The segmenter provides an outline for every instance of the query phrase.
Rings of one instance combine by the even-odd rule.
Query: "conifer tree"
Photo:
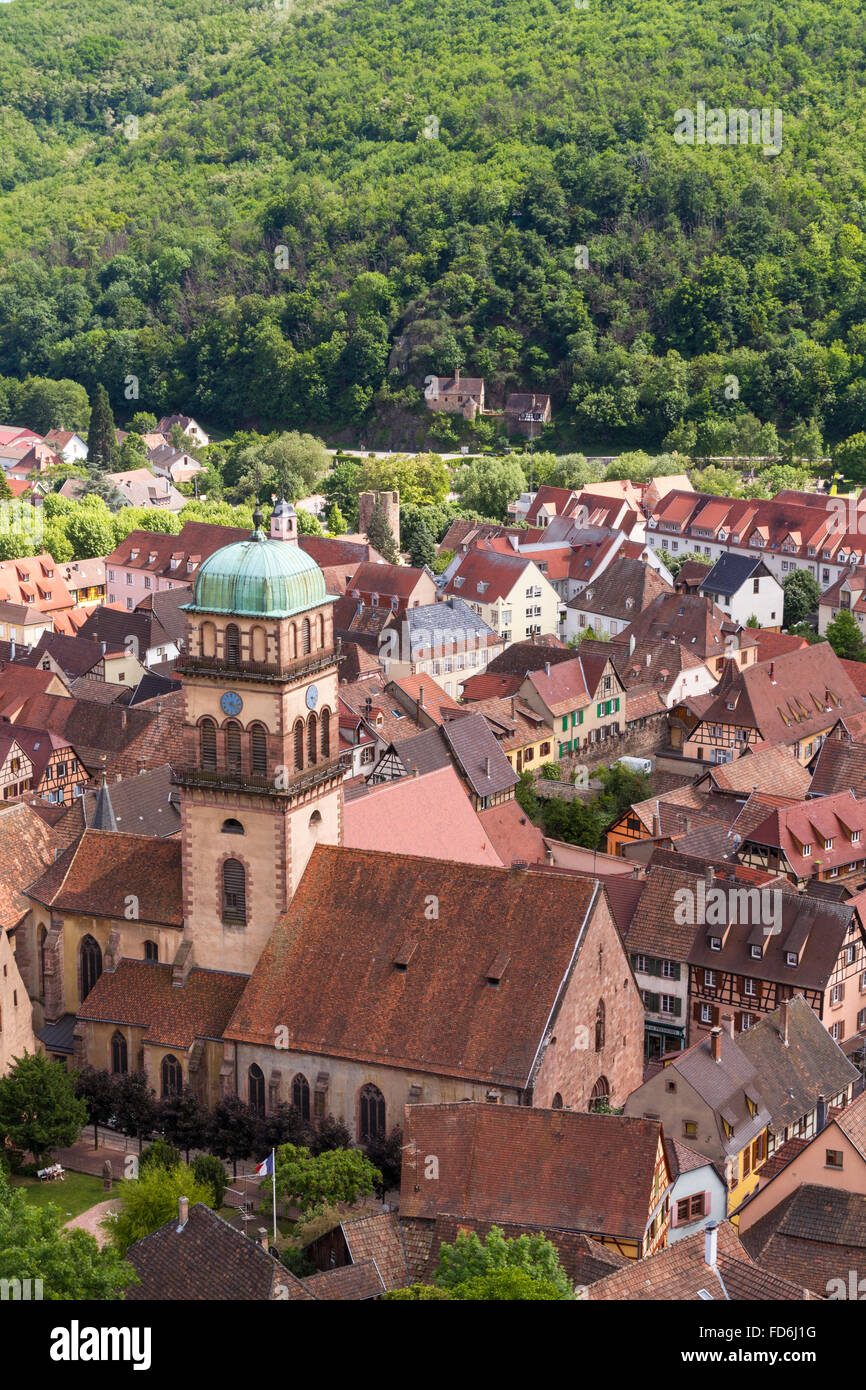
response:
[[[91,468],[104,472],[111,471],[116,468],[119,456],[119,450],[116,439],[114,419],[107,391],[103,385],[99,384],[96,389],[92,403],[88,434],[88,463]]]

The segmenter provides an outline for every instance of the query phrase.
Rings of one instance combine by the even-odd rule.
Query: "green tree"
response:
[[[100,512],[93,508],[81,506],[69,519],[66,525],[66,537],[72,548],[75,559],[84,559],[109,554],[114,548],[116,542],[110,516],[107,512]]]
[[[401,504],[432,505],[444,503],[450,487],[450,473],[442,459],[437,454],[427,454],[414,457],[401,456],[365,460],[358,471],[356,479],[358,492],[398,490]]]
[[[404,1288],[398,1288],[385,1293],[382,1297],[382,1301],[454,1301],[455,1295],[450,1290],[438,1288],[432,1285],[414,1284]]]
[[[303,508],[298,508],[297,513],[297,528],[299,534],[303,534],[319,536],[323,536],[325,532],[321,524],[315,516]]]
[[[185,1164],[169,1168],[157,1165],[143,1170],[138,1178],[125,1181],[117,1189],[119,1204],[116,1217],[106,1219],[102,1224],[115,1249],[124,1255],[132,1243],[155,1231],[172,1219],[177,1220],[179,1197],[187,1197],[191,1208],[198,1203],[214,1208],[214,1191],[209,1184],[197,1181],[192,1172]]]
[[[539,802],[535,790],[534,778],[530,772],[524,770],[520,775],[515,791],[515,798],[528,818],[535,823],[539,815]]]
[[[181,1152],[161,1138],[157,1138],[142,1150],[139,1162],[139,1174],[155,1168],[162,1168],[168,1170],[178,1167],[182,1163]]]
[[[193,1161],[191,1167],[194,1178],[199,1184],[207,1186],[211,1189],[213,1196],[213,1206],[215,1210],[219,1210],[223,1203],[224,1196],[229,1180],[226,1170],[222,1162],[214,1155],[203,1153],[197,1155]]]
[[[122,1133],[138,1138],[140,1153],[144,1137],[152,1132],[157,1111],[155,1095],[144,1072],[127,1072],[117,1078],[116,1114],[119,1127]]]
[[[44,1054],[25,1054],[21,1057],[13,1057],[11,1066],[6,1075],[0,1079],[0,1136],[17,1149],[31,1152],[38,1166],[45,1166],[45,1161],[55,1147],[67,1147],[77,1142],[88,1119],[87,1103],[76,1095],[74,1076],[59,1063],[48,1060]]]
[[[348,527],[338,504],[334,501],[328,509],[327,513],[326,524],[327,531],[334,536],[339,536],[347,533]]]
[[[434,540],[423,519],[419,523],[415,531],[410,548],[410,557],[413,566],[432,568],[437,558]]]
[[[117,1099],[116,1078],[106,1069],[98,1069],[88,1066],[75,1078],[75,1094],[85,1101],[88,1113],[88,1122],[94,1126],[94,1149],[98,1149],[98,1124],[104,1124],[115,1114]]]
[[[856,661],[866,661],[866,645],[856,620],[851,612],[843,609],[837,615],[826,627],[826,639],[838,657]]]
[[[560,1263],[556,1247],[541,1233],[534,1235],[525,1234],[513,1239],[506,1238],[499,1227],[493,1226],[483,1242],[475,1232],[460,1232],[453,1244],[441,1243],[438,1264],[433,1279],[435,1286],[457,1292],[461,1286],[472,1280],[512,1271],[520,1271],[532,1281],[555,1287],[560,1298],[569,1299],[573,1297],[573,1285]]]
[[[381,1182],[381,1174],[363,1153],[357,1150],[341,1148],[328,1150],[315,1157],[307,1147],[285,1144],[276,1150],[276,1197],[287,1199],[304,1213],[305,1220],[322,1206],[356,1202],[359,1197],[371,1193]],[[271,1183],[268,1179],[262,1186],[270,1191]]]
[[[0,1280],[41,1280],[44,1300],[97,1301],[120,1300],[129,1286],[139,1282],[131,1266],[123,1262],[114,1248],[101,1249],[92,1235],[80,1229],[63,1230],[63,1213],[53,1205],[39,1206],[27,1201],[22,1190],[11,1187],[0,1166]]]
[[[366,533],[366,538],[370,545],[389,563],[397,563],[398,553],[393,532],[381,503],[377,502],[371,512]]]
[[[121,470],[129,470],[147,467],[148,459],[147,447],[143,438],[138,433],[130,432],[125,437],[120,447],[119,458],[119,466]]]
[[[493,1269],[487,1274],[474,1277],[456,1286],[452,1294],[457,1300],[478,1301],[562,1301],[572,1298],[572,1294],[564,1294],[554,1281],[545,1279],[538,1279],[526,1270],[518,1268]]]
[[[87,442],[88,448],[88,467],[103,472],[116,471],[119,455],[113,414],[106,388],[100,383],[96,388],[92,401]]]
[[[190,1150],[204,1145],[209,1119],[208,1113],[193,1092],[187,1088],[180,1093],[163,1098],[159,1101],[156,1125],[170,1145],[184,1152],[188,1164]]]
[[[834,451],[833,460],[834,467],[840,470],[845,477],[855,484],[863,484],[866,480],[866,433],[862,431],[848,437],[839,444]]]
[[[462,506],[481,515],[502,519],[506,519],[508,504],[516,499],[526,490],[527,484],[525,475],[519,463],[509,459],[485,459],[476,461],[462,469],[455,481],[455,487],[460,493]]]
[[[128,425],[128,429],[131,433],[135,433],[142,436],[148,433],[154,433],[157,431],[158,421],[156,415],[150,412],[142,411],[138,411],[132,417]]]
[[[804,621],[817,611],[821,593],[820,587],[816,579],[804,569],[798,569],[784,579],[782,586],[784,595],[783,616],[783,626],[787,629]]]

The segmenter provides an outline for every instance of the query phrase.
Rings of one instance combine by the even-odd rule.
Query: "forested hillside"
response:
[[[0,8],[0,376],[40,375],[106,384],[118,413],[181,406],[224,428],[278,425],[401,443],[425,439],[424,377],[456,369],[485,376],[497,402],[506,390],[539,388],[553,391],[560,443],[580,447],[679,446],[737,411],[786,427],[815,418],[831,440],[866,428],[866,122],[862,3],[589,0],[585,11],[568,0],[280,0],[266,5],[231,0],[13,0]],[[717,107],[778,107],[783,113],[782,153],[769,157],[758,147],[691,147],[674,143],[675,110],[700,101]],[[457,440],[457,425],[446,417],[430,437],[441,446]],[[575,265],[577,245],[587,246],[588,268]]]

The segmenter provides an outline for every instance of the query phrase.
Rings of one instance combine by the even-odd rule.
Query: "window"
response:
[[[113,1074],[118,1075],[126,1074],[128,1070],[128,1056],[126,1039],[121,1032],[115,1031],[111,1040],[111,1067]]]
[[[803,857],[811,857],[812,847],[811,842],[803,845],[802,853]]]
[[[743,983],[743,991],[744,995],[752,997],[756,996],[755,980],[746,976]]]
[[[825,1166],[832,1169],[841,1170],[843,1167],[843,1151],[831,1149],[827,1149],[825,1159]]]
[[[233,721],[226,726],[225,736],[226,742],[226,759],[228,771],[240,772],[242,768],[241,735],[241,725]]]
[[[697,1138],[698,1130],[697,1122],[688,1120],[683,1121],[683,1138]]]
[[[634,969],[639,972],[647,973],[647,957],[643,955],[636,955],[634,958]]]
[[[711,950],[720,951],[722,945],[721,938],[713,936],[709,937],[709,946]]]
[[[258,1115],[263,1116],[265,1112],[265,1084],[264,1075],[258,1064],[252,1063],[248,1070],[248,1096],[250,1109]]]
[[[317,758],[317,736],[318,722],[315,713],[311,713],[308,720],[307,727],[307,743],[308,761],[310,765],[316,764]]]
[[[330,710],[326,707],[321,710],[320,724],[321,732],[320,739],[321,755],[324,760],[330,757]]]
[[[831,992],[831,1004],[835,1005],[840,1003],[844,1000],[845,990],[844,983],[840,983],[833,986]]]
[[[305,618],[302,625],[302,655],[309,655],[311,651],[311,627],[309,619]]]
[[[699,1219],[706,1215],[705,1206],[706,1193],[699,1193],[677,1201],[676,1225],[686,1224]]]
[[[102,974],[102,953],[98,942],[90,935],[86,935],[81,939],[80,950],[80,996],[83,1002]]]
[[[709,1004],[701,1004],[700,1009],[700,1019],[701,1023],[710,1024],[712,1023],[712,1006]]]
[[[595,1030],[595,1051],[599,1052],[604,1049],[605,1041],[605,1006],[603,1000],[599,1000],[596,1017]]]
[[[225,648],[225,659],[227,664],[237,666],[240,662],[240,633],[236,624],[232,623],[227,625],[224,636]]]
[[[144,942],[144,959],[149,962],[158,963],[159,959],[159,950],[157,941],[149,939]]]
[[[260,724],[255,724],[250,730],[251,764],[252,773],[257,776],[266,777],[268,768],[267,749],[267,733],[265,727]]]
[[[292,1087],[292,1104],[299,1113],[304,1121],[310,1121],[310,1090],[309,1083],[305,1075],[299,1073],[293,1078]]]
[[[301,770],[304,765],[303,751],[304,747],[304,729],[303,720],[297,719],[294,729],[294,758],[296,770]]]
[[[713,970],[704,969],[703,976],[703,983],[705,988],[710,989],[716,989],[716,972]]]
[[[167,1055],[163,1060],[161,1066],[161,1093],[163,1098],[180,1095],[183,1088],[183,1080],[181,1064],[175,1056]]]
[[[796,967],[798,963],[798,956],[796,952],[786,952],[786,966],[791,967]]]
[[[234,818],[227,818],[222,824],[221,829],[221,833],[227,834],[244,835],[244,828],[240,821]]]
[[[223,862],[223,893],[222,916],[223,921],[231,924],[246,925],[246,874],[244,866],[239,860],[231,858]]]
[[[660,997],[660,1011],[662,1014],[675,1015],[678,1011],[678,1001],[675,997],[662,994]]]
[[[380,1090],[373,1083],[368,1083],[361,1089],[359,1099],[359,1122],[358,1131],[360,1140],[368,1140],[384,1135],[386,1114],[385,1109],[385,1100]]]
[[[834,843],[834,837],[825,838],[824,843],[824,850],[832,850]]]
[[[215,770],[217,765],[216,744],[216,725],[212,719],[206,718],[200,723],[200,756],[203,769]]]
[[[589,1111],[594,1113],[603,1112],[609,1108],[610,1086],[607,1077],[600,1076],[594,1085],[591,1094],[588,1107]]]

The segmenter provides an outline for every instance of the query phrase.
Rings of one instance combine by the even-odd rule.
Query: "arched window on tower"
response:
[[[324,616],[320,614],[317,620],[317,646],[319,650],[323,650],[325,643],[324,633],[325,631]]]
[[[311,651],[311,626],[308,618],[304,618],[302,626],[302,655],[309,655]]]
[[[262,1117],[265,1113],[265,1080],[263,1072],[257,1064],[252,1063],[248,1071],[248,1094],[250,1110]]]
[[[250,730],[251,760],[251,770],[254,775],[266,777],[268,772],[267,743],[267,732],[264,726],[260,724],[254,724]]]
[[[380,1090],[373,1083],[368,1083],[361,1089],[359,1099],[359,1139],[363,1141],[372,1139],[385,1134],[385,1099]]]
[[[266,660],[266,633],[265,628],[260,625],[254,625],[251,631],[251,650],[252,660],[259,663],[264,663]]]
[[[308,720],[307,727],[307,747],[308,761],[310,765],[316,764],[317,758],[317,718],[315,713],[311,713]]]
[[[322,709],[320,721],[321,725],[321,735],[320,742],[322,759],[326,759],[330,757],[330,710],[326,707]]]
[[[242,768],[241,733],[241,725],[234,721],[230,721],[225,727],[226,753],[226,761],[228,770],[234,772],[240,772]]]
[[[116,1075],[125,1075],[128,1070],[128,1052],[126,1039],[120,1031],[115,1031],[111,1040],[111,1070]]]
[[[229,834],[242,835],[245,833],[244,828],[241,822],[235,818],[228,818],[222,822],[221,833]]]
[[[181,1064],[175,1056],[169,1054],[163,1058],[161,1066],[161,1092],[163,1098],[180,1095],[183,1089],[183,1077]]]
[[[231,623],[226,626],[224,638],[226,663],[237,667],[240,663],[240,634],[237,624]]]
[[[207,621],[202,624],[200,632],[201,653],[203,657],[213,658],[216,654],[216,630],[215,625],[211,622]]]
[[[231,858],[224,861],[222,874],[223,886],[222,920],[226,923],[234,925],[246,925],[246,873],[243,865],[239,860]]]
[[[293,1078],[292,1087],[292,1103],[305,1121],[310,1121],[310,1090],[309,1083],[305,1075],[299,1073]]]
[[[211,718],[204,718],[200,725],[200,755],[202,767],[206,769],[215,770],[217,765],[216,724]]]
[[[96,984],[102,973],[102,953],[99,944],[89,933],[81,939],[79,958],[80,962],[80,995],[82,1002]]]
[[[302,770],[304,763],[304,728],[303,721],[299,719],[295,722],[294,731],[294,754],[295,770]]]

